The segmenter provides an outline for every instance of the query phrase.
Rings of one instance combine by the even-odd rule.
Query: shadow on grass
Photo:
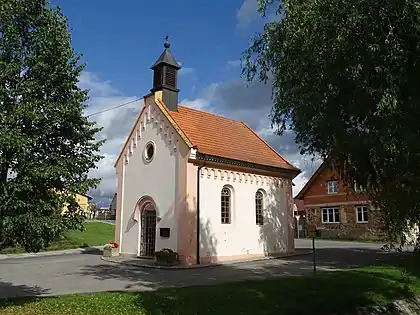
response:
[[[419,279],[406,279],[399,270],[391,267],[379,267],[369,270],[357,271],[353,270],[324,274],[314,277],[293,277],[262,281],[251,281],[204,287],[192,287],[180,289],[161,290],[139,294],[137,300],[137,304],[140,310],[144,310],[146,314],[316,314],[331,314],[335,312],[341,314],[354,311],[359,307],[375,304],[385,304],[392,300],[412,298],[420,286]]]
[[[347,312],[363,306],[375,304],[385,304],[396,299],[408,299],[420,292],[420,283],[418,271],[418,259],[412,254],[389,253],[363,248],[344,249],[334,248],[317,249],[317,262],[319,270],[336,269],[363,268],[319,274],[315,277],[310,275],[312,270],[312,256],[308,255],[284,259],[275,259],[266,261],[231,264],[201,269],[179,270],[164,270],[144,269],[134,266],[105,264],[96,266],[87,266],[81,270],[80,274],[102,280],[113,279],[121,279],[128,282],[126,288],[137,290],[145,288],[158,291],[139,293],[136,302],[137,307],[146,314],[223,314],[227,313],[242,314],[305,314],[317,312],[328,314],[336,311]],[[181,288],[173,288],[192,285],[196,286]],[[234,282],[243,280],[249,280],[244,282]]]
[[[118,307],[128,310],[120,314],[275,314],[347,314],[359,307],[375,304],[385,304],[396,299],[409,299],[420,292],[420,281],[418,277],[418,259],[413,255],[386,254],[382,256],[375,251],[357,250],[322,249],[318,255],[320,267],[348,266],[344,260],[351,259],[350,264],[359,260],[359,265],[369,264],[374,266],[338,271],[311,276],[311,256],[305,256],[288,259],[271,260],[262,262],[235,264],[201,269],[179,270],[164,270],[144,269],[134,266],[107,263],[85,266],[76,274],[84,276],[85,280],[94,279],[106,281],[125,281],[127,291],[150,291],[148,292],[105,292],[88,295],[65,296],[53,299],[35,298],[26,298],[9,301],[7,305],[20,305],[32,311],[37,308],[47,315],[48,305],[54,305],[52,314],[64,313],[76,305],[88,304],[92,311],[86,310],[85,314],[96,314],[99,308],[103,315],[118,313]],[[22,295],[39,295],[38,291]],[[248,281],[226,283],[228,281],[244,280]],[[277,277],[285,275],[297,275],[293,277]],[[251,279],[264,279],[264,281],[249,281]],[[36,299],[38,303],[28,303]],[[6,305],[0,301],[0,307]],[[177,287],[196,285],[182,288]],[[354,256],[347,256],[347,252]]]
[[[376,304],[385,305],[389,302],[396,299],[409,299],[419,292],[420,282],[418,278],[404,274],[410,270],[389,266],[378,266],[376,267],[367,267],[357,270],[338,271],[314,276],[286,277],[261,281],[247,281],[206,286],[200,286],[181,288],[168,288],[150,292],[110,292],[96,293],[92,295],[77,295],[60,297],[52,299],[38,299],[36,304],[23,304],[35,299],[21,299],[12,301],[7,304],[23,305],[23,310],[40,311],[48,315],[47,309],[53,309],[53,314],[65,313],[75,305],[89,305],[84,314],[96,314],[99,308],[102,315],[113,314],[204,314],[251,314],[297,314],[350,314],[360,307]]]
[[[8,282],[4,282],[0,281],[0,309],[9,305],[24,304],[24,303],[33,301],[35,296],[48,293],[50,290],[42,288],[40,286],[36,286],[18,285]],[[3,297],[7,294],[8,298]],[[15,297],[20,297],[16,300]]]

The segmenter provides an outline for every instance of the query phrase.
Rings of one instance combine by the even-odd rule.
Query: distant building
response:
[[[294,206],[293,208],[294,212],[294,216],[300,215],[298,216],[303,216],[307,213],[305,213],[304,205],[304,201],[295,198],[294,201]]]
[[[349,239],[358,238],[367,238],[378,233],[382,230],[381,217],[381,211],[373,207],[369,198],[361,186],[355,184],[354,187],[348,187],[340,180],[337,172],[333,169],[330,159],[326,159],[294,199],[303,201],[304,209],[306,213],[307,223],[316,225],[317,229],[321,230],[321,235],[330,238],[345,238]]]
[[[295,221],[294,222],[295,237],[298,238],[302,238],[306,237],[307,233],[306,218],[306,213],[304,208],[304,204],[303,200],[300,200],[295,198],[294,200],[293,211]]]
[[[115,220],[116,218],[116,213],[117,193],[115,193],[109,207],[110,214],[110,218],[111,220]]]
[[[78,204],[80,207],[86,214],[87,216],[89,209],[88,211],[89,202],[92,198],[93,197],[83,194],[76,193],[75,199]],[[67,210],[67,206],[64,206],[63,209],[63,213]]]
[[[96,213],[94,218],[98,220],[105,220],[110,219],[110,211],[109,207],[102,207],[98,209],[97,208]]]

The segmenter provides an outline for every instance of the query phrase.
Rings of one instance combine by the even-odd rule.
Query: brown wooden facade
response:
[[[381,233],[382,228],[381,219],[381,211],[372,207],[369,196],[356,186],[352,187],[346,187],[343,182],[339,180],[338,173],[333,169],[329,160],[327,159],[314,174],[295,198],[303,201],[308,224],[315,224],[317,229],[321,230],[322,237],[333,238],[374,238]]]

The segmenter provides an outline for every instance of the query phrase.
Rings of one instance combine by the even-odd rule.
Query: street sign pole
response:
[[[312,242],[313,258],[313,270],[315,276],[316,274],[316,257],[315,242],[315,237],[312,238]]]
[[[315,246],[316,230],[316,226],[312,224],[308,226],[308,237],[312,238],[312,243],[313,261],[313,267],[314,275],[316,275],[316,250]]]

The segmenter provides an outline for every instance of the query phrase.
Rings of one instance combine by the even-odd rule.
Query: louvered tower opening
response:
[[[177,70],[175,68],[169,67],[167,66],[165,70],[165,82],[168,87],[176,89],[177,88],[176,75]]]

